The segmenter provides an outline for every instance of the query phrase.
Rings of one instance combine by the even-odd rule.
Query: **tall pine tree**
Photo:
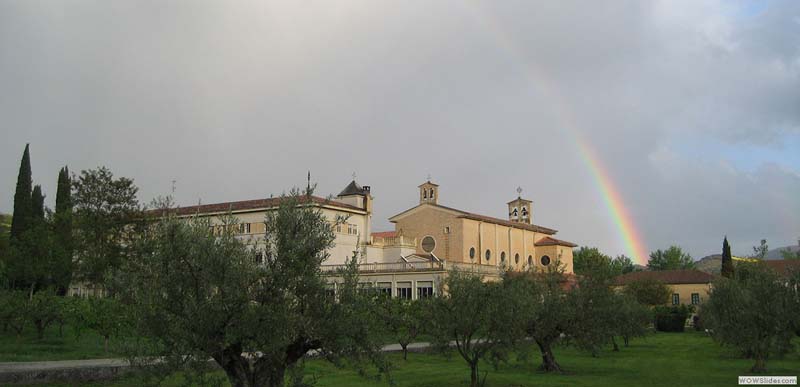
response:
[[[30,228],[33,208],[32,201],[32,176],[29,149],[29,144],[26,144],[20,165],[14,200],[14,211],[13,215],[10,235],[13,244],[24,232]]]
[[[722,260],[721,275],[728,278],[732,278],[734,273],[734,268],[729,244],[725,236],[723,243]]]
[[[72,220],[72,212],[71,181],[68,168],[65,166],[59,171],[56,198],[54,221],[54,228],[55,236],[59,250],[57,255],[57,262],[54,262],[53,275],[54,283],[60,293],[65,293],[71,280],[73,267],[72,263],[73,253]]]

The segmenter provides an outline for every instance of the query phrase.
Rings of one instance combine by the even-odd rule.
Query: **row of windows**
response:
[[[691,293],[691,304],[694,305],[699,305],[700,303],[700,298],[699,293]],[[676,293],[675,293],[673,294],[672,295],[672,305],[679,305],[680,303],[680,294]]]
[[[354,224],[344,224],[338,223],[340,224],[336,224],[334,228],[336,233],[345,233],[349,235],[358,235],[358,225]]]
[[[551,260],[549,256],[545,255],[540,258],[541,265],[546,266],[550,264]],[[485,252],[484,257],[486,262],[490,262],[492,255],[491,250],[487,249]],[[474,247],[470,247],[469,254],[470,259],[475,260],[476,251]],[[503,250],[500,255],[500,260],[501,264],[506,263],[506,254]],[[517,252],[514,257],[514,263],[518,265],[520,260],[520,256]],[[533,266],[533,256],[529,255],[527,259],[528,265]]]
[[[395,289],[395,297],[402,299],[412,300],[416,289],[416,299],[420,299],[429,298],[434,296],[433,281],[417,281],[415,290],[412,286],[412,282],[408,281],[406,282],[397,282]],[[363,292],[371,292],[388,297],[392,297],[392,282],[378,282],[374,284],[370,283],[362,283],[360,289]],[[336,298],[337,290],[336,284],[329,284],[326,289],[326,292],[329,297]]]
[[[253,227],[254,223],[241,223],[237,224],[228,225],[227,228],[236,234],[250,234],[255,227]],[[216,235],[221,235],[225,233],[226,227],[225,225],[218,225],[214,226],[210,226],[211,232]]]

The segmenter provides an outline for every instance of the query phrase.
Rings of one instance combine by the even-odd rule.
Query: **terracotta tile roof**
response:
[[[567,241],[561,240],[547,236],[534,243],[535,246],[548,246],[555,245],[573,247],[577,247],[577,244],[572,243]]]
[[[270,198],[218,203],[181,207],[174,209],[176,215],[180,216],[196,214],[224,213],[229,211],[234,212],[272,208],[277,206],[281,199],[280,197]],[[315,204],[320,205],[328,205],[350,210],[359,210],[363,211],[363,209],[347,204],[315,196],[311,196],[310,201]],[[157,209],[147,211],[147,215],[160,216],[162,210]],[[310,199],[300,196],[300,203],[308,203]]]
[[[644,280],[656,280],[668,284],[704,284],[711,283],[716,277],[712,275],[698,270],[668,270],[664,271],[645,271],[633,272],[622,275],[615,278],[616,285],[625,285],[629,283]]]
[[[428,203],[432,205],[445,209],[460,213],[459,218],[471,219],[491,223],[503,225],[510,227],[529,230],[551,235],[557,233],[557,230],[552,229],[541,226],[510,221],[488,216],[481,215],[437,204]],[[410,210],[408,210],[403,212],[404,213]]]
[[[800,271],[800,260],[765,260],[764,263],[769,267],[775,271],[779,275],[784,277],[789,276],[792,272],[796,271]]]
[[[386,238],[396,237],[397,235],[397,231],[386,231],[382,232],[374,232],[371,234],[373,237]]]

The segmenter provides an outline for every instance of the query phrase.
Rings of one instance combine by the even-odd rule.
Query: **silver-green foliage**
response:
[[[703,305],[701,311],[701,319],[706,327],[712,328],[714,338],[721,343],[738,349],[742,354],[755,360],[751,372],[766,372],[766,360],[772,355],[785,350],[794,333],[793,328],[797,320],[798,306],[796,292],[785,279],[781,279],[778,275],[760,263],[756,264],[739,263],[733,279],[721,278],[714,283],[708,299]]]
[[[129,290],[125,296],[134,309],[135,331],[145,339],[131,349],[131,358],[138,362],[147,362],[154,356],[162,356],[167,361],[161,365],[167,371],[186,367],[203,372],[210,357],[222,368],[232,386],[283,386],[286,372],[297,367],[311,351],[336,362],[344,357],[381,360],[375,355],[381,344],[374,338],[377,326],[370,317],[371,299],[356,290],[357,277],[352,270],[341,275],[345,280],[339,288],[338,301],[326,292],[326,281],[320,266],[327,258],[334,236],[331,225],[318,208],[304,205],[310,201],[310,191],[303,194],[294,191],[281,199],[279,207],[266,216],[266,233],[259,248],[264,254],[263,263],[255,262],[255,251],[231,233],[237,221],[231,217],[222,217],[224,233],[215,233],[207,218],[179,219],[169,216],[151,225],[125,269],[124,287]]]

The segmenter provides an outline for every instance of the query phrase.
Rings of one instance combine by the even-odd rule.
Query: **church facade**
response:
[[[300,204],[317,207],[333,226],[335,239],[322,268],[328,274],[330,290],[334,292],[341,281],[335,274],[353,255],[358,257],[361,282],[394,297],[413,299],[428,297],[439,291],[442,279],[453,269],[475,272],[490,279],[499,277],[504,270],[540,270],[560,263],[568,274],[572,272],[572,243],[553,238],[557,230],[533,224],[533,202],[519,197],[507,203],[508,219],[501,219],[460,210],[440,204],[439,185],[428,181],[419,186],[418,204],[390,218],[395,230],[374,233],[371,228],[374,200],[369,186],[361,186],[353,180],[334,198],[324,198],[315,196],[303,197]],[[236,236],[254,247],[254,260],[260,261],[258,245],[263,242],[265,215],[279,206],[279,197],[181,207],[171,211],[179,217],[201,216],[209,217],[212,227],[222,227],[222,218],[230,214],[238,220]],[[75,283],[68,292],[72,295],[84,295],[93,291]],[[161,216],[155,210],[150,215]],[[346,219],[342,224],[336,219]]]

